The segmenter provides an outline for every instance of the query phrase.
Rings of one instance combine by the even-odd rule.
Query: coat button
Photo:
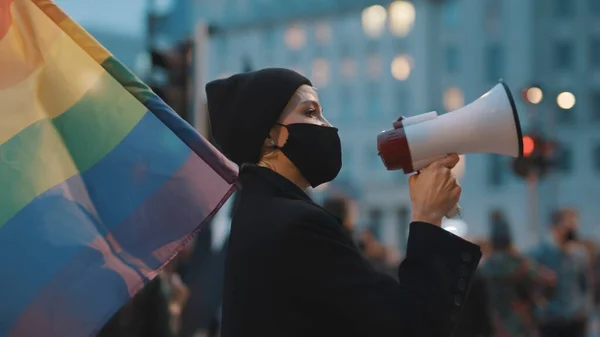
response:
[[[458,288],[460,291],[464,291],[466,287],[466,283],[465,279],[463,279],[461,278],[458,283]]]
[[[455,302],[454,302],[457,307],[460,307],[462,303],[462,297],[459,295],[455,295]]]
[[[463,262],[467,262],[467,263],[471,261],[472,258],[470,254],[466,252],[463,252],[461,256],[463,261]]]

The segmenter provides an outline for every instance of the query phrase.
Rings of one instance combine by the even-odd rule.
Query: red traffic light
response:
[[[524,157],[528,157],[531,156],[535,149],[535,143],[534,139],[530,136],[524,136],[523,139],[523,153]]]

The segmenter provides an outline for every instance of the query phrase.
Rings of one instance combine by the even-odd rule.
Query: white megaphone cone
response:
[[[440,116],[435,112],[430,112],[408,118],[401,118],[393,124],[394,129],[380,133],[377,140],[379,154],[384,164],[388,170],[397,170],[401,169],[407,174],[420,170],[432,162],[448,154],[455,153],[460,155],[470,153],[490,153],[518,157],[522,156],[523,151],[522,132],[515,104],[511,93],[506,83],[500,83],[476,100],[468,105],[456,110]],[[451,217],[458,213],[458,207],[447,215]]]

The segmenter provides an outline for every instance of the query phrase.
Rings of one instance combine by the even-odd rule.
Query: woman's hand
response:
[[[459,159],[458,155],[452,154],[433,162],[419,173],[410,177],[409,181],[410,195],[412,206],[412,217],[411,221],[418,221],[430,223],[437,226],[441,226],[442,219],[459,201],[462,189],[455,178],[451,173],[451,169],[458,163]]]

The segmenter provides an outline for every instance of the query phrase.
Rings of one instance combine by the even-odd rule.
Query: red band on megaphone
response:
[[[405,174],[414,172],[410,151],[404,128],[402,124],[402,116],[397,121],[393,123],[394,129],[383,132],[379,134],[377,139],[378,153],[387,169],[388,170],[396,170],[403,169]]]

